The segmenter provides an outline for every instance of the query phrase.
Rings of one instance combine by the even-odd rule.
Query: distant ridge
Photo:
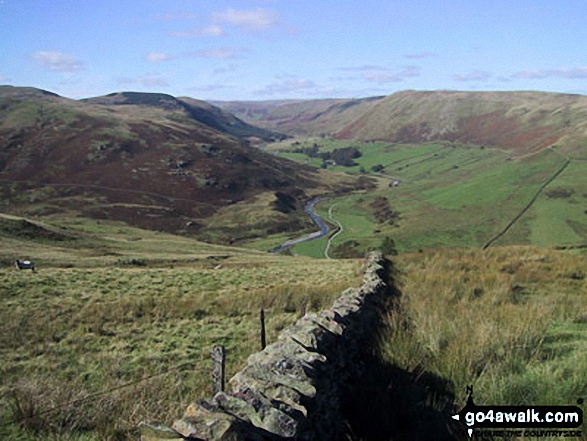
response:
[[[251,124],[292,135],[316,136],[327,135],[340,139],[353,139],[365,141],[377,140],[400,143],[418,143],[441,140],[506,149],[522,154],[535,152],[556,144],[570,153],[582,151],[587,141],[587,96],[539,92],[471,92],[449,91],[404,91],[387,96],[353,100],[312,100],[280,103],[262,102],[258,103],[234,102],[219,104],[224,108]]]
[[[304,100],[250,101],[232,101],[226,102],[214,101],[215,104],[247,122],[261,127],[294,136],[309,136],[331,134],[342,129],[359,117],[373,105],[385,97],[371,97],[362,99],[326,99]]]

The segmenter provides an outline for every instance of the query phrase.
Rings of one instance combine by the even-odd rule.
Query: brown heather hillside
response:
[[[230,113],[223,110],[204,101],[186,97],[177,98],[170,95],[158,93],[124,92],[82,100],[86,103],[113,106],[137,106],[158,108],[173,112],[227,134],[241,138],[255,138],[267,141],[283,139],[284,135],[247,124]]]
[[[253,136],[269,136],[268,132],[251,127],[233,117],[222,119],[226,113],[207,104],[199,107],[198,119],[193,116],[197,100],[181,101],[167,95],[125,93],[83,102],[63,98],[51,93],[30,88],[0,87],[0,193],[4,211],[32,215],[43,215],[67,211],[91,217],[123,220],[133,225],[175,232],[196,233],[206,219],[220,209],[240,201],[254,200],[258,195],[280,191],[303,199],[306,191],[320,185],[317,172],[250,147],[247,142],[217,128],[224,125]],[[305,218],[301,209],[288,218]]]
[[[522,154],[531,153],[556,144],[565,152],[576,157],[587,157],[584,147],[587,142],[587,96],[537,92],[473,92],[439,91],[428,92],[406,91],[383,97],[354,100],[313,100],[293,102],[255,103],[222,103],[222,107],[249,122],[262,127],[291,135],[306,136],[330,135],[338,139],[369,141],[374,140],[401,143],[419,143],[440,140],[506,149]]]
[[[415,92],[409,91],[390,95],[334,136],[340,139],[381,140],[396,142],[415,143],[438,140],[444,140],[496,147],[523,153],[530,153],[558,143],[570,152],[580,149],[587,139],[587,96],[534,92]]]
[[[384,97],[374,97],[362,99],[332,99],[293,101],[230,102],[212,102],[215,104],[251,124],[267,129],[294,136],[330,135],[341,130],[361,116]]]

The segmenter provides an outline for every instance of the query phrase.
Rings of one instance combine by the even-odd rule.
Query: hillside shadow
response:
[[[457,411],[454,406],[454,397],[451,392],[451,382],[426,372],[410,372],[389,364],[383,363],[375,357],[366,360],[367,367],[362,378],[350,385],[343,399],[342,406],[348,429],[347,440],[356,441],[395,441],[400,440],[423,441],[458,441],[467,439],[464,428],[450,417]]]
[[[453,384],[448,380],[418,368],[411,372],[386,362],[380,358],[376,349],[377,339],[365,347],[365,352],[361,360],[361,375],[346,385],[341,404],[347,427],[346,441],[459,441],[467,439],[465,428],[450,417],[457,411],[454,403]],[[389,302],[386,308],[402,313],[398,310],[399,300],[402,295],[398,282],[398,274],[392,263],[388,262],[387,272],[389,276]]]

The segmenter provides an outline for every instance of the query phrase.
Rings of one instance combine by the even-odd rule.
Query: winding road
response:
[[[328,212],[329,217],[329,221],[337,223],[339,228],[338,231],[329,238],[324,252],[324,257],[325,255],[326,259],[331,259],[329,255],[329,250],[331,246],[332,242],[339,234],[343,232],[343,226],[340,221],[339,221],[333,217],[332,212],[332,211],[336,204],[332,204],[334,205],[331,205]]]
[[[322,218],[314,211],[314,207],[319,201],[327,199],[319,197],[311,200],[307,203],[304,209],[306,213],[318,227],[319,231],[314,232],[296,239],[292,239],[285,242],[280,246],[272,250],[271,253],[276,254],[280,253],[290,248],[295,245],[305,242],[318,239],[325,236],[329,233],[329,228]]]

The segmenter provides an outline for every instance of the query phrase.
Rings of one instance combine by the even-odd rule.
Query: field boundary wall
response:
[[[364,277],[361,287],[346,289],[330,308],[317,313],[308,313],[280,334],[277,340],[261,351],[250,356],[244,368],[229,380],[227,390],[216,393],[211,399],[194,401],[186,410],[183,416],[170,429],[157,423],[141,423],[141,441],[180,440],[282,440],[286,439],[309,440],[335,440],[344,437],[346,427],[342,403],[352,392],[349,388],[364,374],[367,355],[372,353],[378,329],[383,322],[392,294],[388,281],[390,264],[381,253],[373,252],[366,256]]]

